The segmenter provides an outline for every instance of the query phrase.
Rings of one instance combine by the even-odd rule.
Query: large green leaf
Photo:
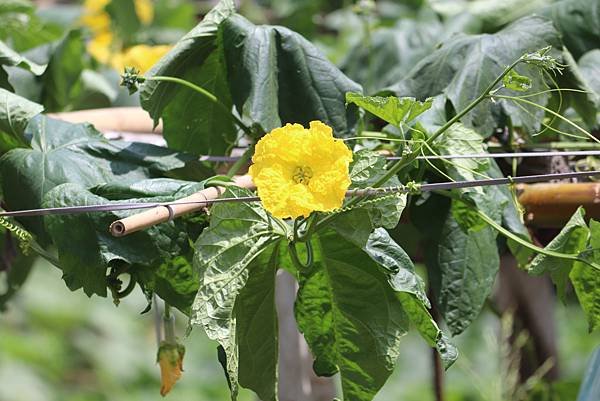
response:
[[[231,117],[205,97],[185,87],[171,83],[155,81],[146,81],[141,90],[140,97],[142,107],[148,111],[156,125],[161,117],[164,124],[163,133],[170,146],[199,154],[223,154],[235,137],[235,131],[231,123]],[[235,8],[232,0],[222,0],[204,18],[197,26],[188,33],[148,72],[147,76],[173,76],[183,78],[208,90],[227,106],[231,106],[229,91],[224,81],[225,71],[221,54],[217,49],[217,34],[219,24],[235,12]]]
[[[413,96],[421,100],[444,93],[457,111],[465,109],[505,68],[524,54],[550,45],[559,46],[558,34],[550,20],[537,16],[522,18],[495,34],[467,35],[457,35],[447,41],[437,50],[419,62],[403,80],[390,88],[399,96]],[[462,122],[469,127],[476,129],[480,134],[486,137],[492,134],[500,113],[510,116],[514,124],[534,133],[539,127],[543,112],[538,109],[524,106],[525,110],[506,101],[501,101],[496,103],[484,102],[463,117]],[[519,65],[516,72],[532,79],[532,93],[545,89],[545,83],[535,67],[524,65]],[[542,105],[547,103],[549,95],[543,94],[528,99]]]
[[[335,233],[329,231],[312,238],[312,243],[315,250],[315,263],[311,268],[301,272],[300,283],[296,305],[296,318],[300,329],[307,341],[315,358],[314,369],[317,374],[331,376],[339,370],[345,401],[370,401],[392,373],[399,351],[400,337],[407,332],[409,322],[396,293],[389,285],[386,276],[368,256],[353,244],[342,239]]]
[[[238,395],[238,346],[236,338],[236,319],[234,313],[236,299],[246,284],[251,269],[249,265],[272,244],[284,235],[280,227],[276,232],[277,224],[259,204],[253,203],[217,203],[211,210],[210,226],[202,232],[195,244],[194,264],[200,275],[200,286],[192,308],[191,323],[203,327],[209,338],[217,340],[225,350],[227,375],[230,383],[233,399]],[[231,197],[249,196],[250,192],[242,189],[229,188],[223,196]]]
[[[147,75],[176,76],[181,77],[188,69],[202,65],[216,47],[218,25],[236,11],[232,0],[221,0],[214,9],[209,12],[200,23],[177,42],[173,49],[169,52],[149,71]],[[147,81],[142,87],[140,97],[143,106],[151,115],[157,125],[165,106],[184,89],[175,84],[155,81]]]
[[[483,143],[483,137],[473,130],[466,127],[459,123],[453,125],[447,130],[435,141],[434,145],[440,154],[445,156],[454,155],[487,153]],[[448,161],[444,166],[450,176],[456,180],[469,181],[487,178],[485,174],[488,169],[489,163],[487,159],[465,158],[447,159]]]
[[[554,3],[541,11],[541,14],[551,18],[560,33],[563,41],[565,45],[575,58],[578,58],[586,52],[597,47],[600,39],[600,6],[596,0],[563,0]]]
[[[111,30],[118,35],[119,40],[123,42],[124,48],[136,43],[134,43],[135,35],[139,30],[141,26],[141,22],[137,14],[134,0],[110,0],[104,10],[110,15],[111,23]]]
[[[589,230],[585,222],[584,217],[585,211],[581,206],[573,215],[557,236],[545,247],[545,249],[569,254],[577,254],[584,250],[589,233]],[[556,287],[560,299],[565,300],[565,293],[567,288],[569,276],[574,263],[574,260],[565,259],[549,256],[542,254],[538,254],[531,262],[529,266],[529,271],[531,274],[538,275],[545,273],[549,273]]]
[[[384,97],[380,96],[364,96],[358,93],[346,93],[346,103],[353,103],[389,123],[397,127],[409,122],[429,109],[432,105],[433,99],[428,99],[424,102],[420,102],[414,98],[400,98],[393,96]]]
[[[590,331],[591,332],[598,328],[600,324],[600,271],[582,262],[575,262],[569,276],[581,305],[587,317]],[[600,256],[600,223],[592,219],[589,224],[590,233],[589,244],[588,248],[593,256],[594,262],[600,262],[599,254]]]
[[[26,128],[30,120],[44,110],[43,106],[16,95],[4,89],[0,88],[0,154],[14,148],[28,146],[23,135]]]
[[[340,63],[342,71],[347,74],[350,78],[363,85],[366,93],[374,93],[402,79],[418,61],[435,50],[435,46],[443,33],[443,27],[438,17],[432,12],[421,14],[415,19],[404,18],[398,19],[395,25],[390,27],[384,26],[374,30],[369,37],[369,44],[365,46],[365,40],[358,41],[349,51],[344,54],[344,58]]]
[[[411,322],[419,331],[422,336],[429,345],[437,349],[446,367],[452,365],[459,355],[455,346],[451,344],[432,318],[427,310],[430,304],[425,291],[425,286],[422,279],[416,273],[412,261],[406,253],[391,237],[385,229],[379,228],[372,232],[362,249],[374,261],[388,272],[388,281],[391,287],[396,291],[404,309]]]
[[[456,221],[451,211],[444,222],[437,246],[437,259],[434,263],[438,270],[439,284],[433,282],[440,311],[450,330],[455,335],[465,330],[478,315],[491,291],[494,280],[499,268],[499,257],[496,242],[497,232],[490,227],[484,227],[475,231],[467,230]],[[452,210],[457,207],[458,202],[453,201],[451,206]]]
[[[213,102],[193,91],[185,88],[166,105],[162,114],[163,126],[163,134],[169,146],[174,149],[183,150],[198,154],[209,154],[222,155],[227,154],[236,139],[236,130],[232,122],[231,116]],[[222,56],[219,50],[215,50],[201,66],[189,68],[183,76],[183,78],[200,86],[212,93],[228,108],[232,107],[229,91],[226,80]]]
[[[73,124],[41,116],[32,120],[25,133],[30,139],[31,149],[13,149],[0,158],[0,182],[6,204],[11,210],[35,208],[39,208],[46,193],[59,184],[72,183],[88,188],[101,184],[118,182],[131,183],[148,178],[156,178],[168,175],[185,178],[203,179],[205,174],[195,157],[191,155],[175,152],[165,148],[147,144],[121,141],[110,141],[88,124]],[[25,225],[39,235],[43,232],[38,221],[27,220],[37,228]],[[196,171],[187,174],[187,170],[192,168]]]
[[[259,256],[248,266],[249,275],[246,284],[239,294],[235,302],[236,338],[238,345],[238,358],[239,380],[240,386],[254,390],[262,401],[275,401],[277,392],[278,335],[277,316],[275,305],[275,280],[278,267],[280,243],[277,243]]]
[[[252,122],[260,124],[266,132],[288,122],[296,122],[306,125],[312,120],[319,120],[331,126],[337,136],[346,136],[355,131],[358,115],[355,107],[345,108],[345,93],[350,92],[361,92],[361,87],[347,77],[323,56],[315,46],[298,34],[286,28],[277,26],[255,25],[237,14],[222,22],[221,28],[229,81],[232,97],[238,111]]]
[[[172,280],[159,286],[153,282],[153,288],[159,295],[184,311],[190,306],[191,298],[186,306],[184,297],[189,294],[188,288],[193,277],[179,270],[182,260],[171,261],[181,255],[188,255],[191,261],[191,249],[186,231],[185,221],[180,220],[163,224],[120,238],[113,237],[108,230],[109,225],[116,220],[137,213],[137,211],[114,212],[58,215],[49,215],[44,218],[46,229],[58,251],[60,267],[63,271],[63,279],[72,291],[82,288],[87,295],[95,294],[106,297],[108,267],[128,268],[124,270],[142,284],[153,279],[143,270],[158,271],[158,279]],[[77,184],[67,183],[55,187],[44,195],[43,207],[59,207],[83,205],[109,204],[113,202],[86,189]],[[176,198],[171,194],[166,196],[155,190],[152,179],[135,183],[141,195],[143,186],[149,187],[143,197],[129,199],[128,202],[157,202],[172,201]],[[178,186],[177,196],[187,196],[202,189],[203,185],[171,180],[171,186]],[[170,272],[171,277],[164,277],[164,271]],[[112,188],[113,197],[116,187]],[[197,285],[197,280],[190,285]],[[102,187],[97,192],[102,193]]]
[[[80,75],[86,66],[86,52],[85,45],[81,30],[74,30],[67,33],[63,39],[55,44],[46,70],[42,76],[44,84],[43,94],[44,104],[48,111],[59,111],[72,109],[76,109],[77,105],[74,100],[81,89]]]

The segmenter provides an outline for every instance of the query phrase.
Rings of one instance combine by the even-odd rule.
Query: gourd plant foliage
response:
[[[350,168],[351,188],[394,186],[412,190],[370,199],[348,198],[341,209],[291,221],[272,217],[259,203],[243,202],[218,203],[211,208],[210,217],[192,216],[161,224],[123,238],[113,238],[106,230],[111,222],[132,213],[124,211],[22,218],[16,222],[2,221],[2,226],[22,243],[24,252],[37,252],[61,269],[68,288],[91,295],[112,296],[116,303],[139,285],[150,301],[153,293],[189,316],[192,326],[200,326],[217,342],[233,400],[240,386],[254,390],[262,400],[277,400],[278,335],[275,308],[276,272],[282,268],[299,281],[294,315],[315,359],[314,371],[323,377],[339,373],[345,400],[371,400],[393,371],[404,334],[413,326],[430,346],[436,348],[447,368],[458,358],[458,352],[431,317],[425,284],[407,254],[390,234],[409,204],[410,219],[427,239],[428,281],[442,316],[453,335],[464,331],[478,314],[490,292],[499,266],[498,233],[507,238],[508,248],[532,274],[549,273],[561,293],[571,280],[593,331],[600,323],[598,222],[586,223],[580,209],[545,250],[532,245],[509,189],[501,187],[473,188],[426,195],[418,193],[420,181],[469,180],[502,175],[494,162],[469,159],[434,164],[416,159],[425,152],[447,155],[485,152],[484,136],[514,111],[516,125],[536,129],[542,117],[539,106],[551,96],[545,91],[527,112],[514,109],[523,92],[544,90],[547,76],[561,68],[547,46],[561,44],[553,23],[540,17],[528,17],[491,36],[457,38],[425,59],[392,90],[402,96],[423,90],[431,99],[388,96],[363,96],[361,87],[338,70],[308,40],[281,26],[256,26],[235,13],[232,1],[223,0],[144,77],[126,76],[132,90],[140,88],[142,105],[156,121],[162,119],[169,148],[122,141],[109,141],[89,125],[60,122],[39,114],[43,107],[0,88],[0,184],[6,209],[175,200],[213,184],[211,167],[199,162],[198,154],[224,154],[243,136],[252,142],[282,123],[320,120],[331,126],[338,137],[359,136],[360,108],[391,124],[399,135],[382,138],[401,141],[402,160],[388,165],[383,157],[368,150],[355,151]],[[8,290],[0,297],[1,307],[23,282],[31,259],[21,257],[13,266],[4,266]],[[467,54],[486,47],[479,60],[494,59],[477,68],[458,69],[449,54]],[[229,185],[224,198],[251,196],[248,190]],[[10,63],[32,69],[25,60]],[[543,33],[530,42],[531,32]],[[444,71],[432,80],[433,70]],[[455,109],[448,113],[447,99]],[[463,83],[480,82],[474,87]]]

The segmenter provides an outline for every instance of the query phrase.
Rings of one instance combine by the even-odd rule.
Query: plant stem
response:
[[[421,152],[423,147],[429,145],[453,125],[480,103],[487,98],[489,94],[504,77],[518,64],[523,60],[519,58],[507,67],[504,70],[496,79],[487,86],[485,90],[464,109],[447,122],[435,132],[416,149],[410,153],[404,158],[399,160],[392,165],[383,176],[372,185],[374,187],[380,187],[397,174],[401,170],[415,161]],[[326,216],[316,224],[318,229],[337,217],[337,214],[331,214]],[[352,206],[361,201],[360,197],[349,200],[346,206]]]
[[[186,80],[175,77],[165,76],[151,76],[153,77],[146,78],[146,80],[155,81],[159,81],[176,83],[187,87],[192,89],[208,99],[222,109],[245,134],[252,136],[253,134],[251,129],[245,124],[226,106],[213,94],[205,89]]]
[[[419,148],[407,155],[405,159],[400,160],[391,166],[387,173],[377,181],[373,186],[378,187],[382,185],[398,173],[401,169],[415,161],[420,152],[422,147],[430,144],[475,107],[481,102],[487,98],[489,94],[494,88],[517,64],[521,62],[520,58],[506,68],[487,88],[464,109],[447,122],[428,138]]]
[[[254,152],[254,145],[251,145],[246,149],[242,155],[231,167],[227,172],[227,176],[231,178],[232,177],[249,161],[252,156]]]
[[[596,138],[590,133],[578,125],[567,118],[552,110],[540,105],[536,103],[520,97],[501,95],[494,94],[489,96],[491,98],[495,98],[506,99],[515,101],[527,104],[541,109],[548,113],[572,126],[584,134],[589,138],[597,143],[600,143],[600,140]]]
[[[163,318],[164,330],[164,340],[168,343],[172,344],[176,344],[175,329],[174,325],[175,321],[175,316],[171,313],[170,309],[170,305],[166,302],[164,302],[164,306],[165,306]]]
[[[462,203],[474,211],[489,225],[501,234],[527,248],[537,253],[552,257],[569,260],[582,262],[600,271],[600,266],[581,257],[577,254],[569,254],[545,249],[537,246],[529,242],[506,229],[499,224],[486,214],[473,205],[454,194],[448,191],[435,191],[439,194],[445,196]]]

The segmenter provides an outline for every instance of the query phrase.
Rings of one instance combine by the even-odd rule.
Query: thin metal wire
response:
[[[578,156],[600,156],[600,150],[585,150],[581,151],[543,151],[521,152],[486,153],[467,154],[447,155],[430,155],[418,156],[416,160],[460,159],[479,159],[514,158],[545,157],[561,156],[559,157]],[[212,162],[216,163],[221,162],[234,162],[240,159],[240,156],[215,156],[205,155],[200,157],[200,161]],[[385,158],[390,161],[403,159],[401,156],[391,156]]]
[[[255,202],[261,199],[256,196],[248,196],[244,197],[210,199],[199,201],[179,201],[155,203],[117,203],[96,205],[74,206],[50,208],[34,209],[15,211],[0,212],[0,217],[22,217],[52,215],[76,214],[94,212],[104,212],[143,209],[158,207],[171,207],[179,205],[206,205],[225,202]],[[576,172],[536,175],[502,178],[422,184],[415,186],[419,191],[424,192],[485,186],[504,185],[508,184],[541,182],[562,179],[596,176],[600,176],[600,171]],[[369,196],[390,193],[408,193],[414,189],[404,186],[393,187],[371,188],[348,190],[345,197],[362,196]]]

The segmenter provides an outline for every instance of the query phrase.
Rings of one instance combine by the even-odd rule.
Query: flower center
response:
[[[293,174],[293,178],[294,182],[306,185],[308,185],[309,182],[313,175],[312,169],[310,167],[306,166],[300,166],[296,167]]]

